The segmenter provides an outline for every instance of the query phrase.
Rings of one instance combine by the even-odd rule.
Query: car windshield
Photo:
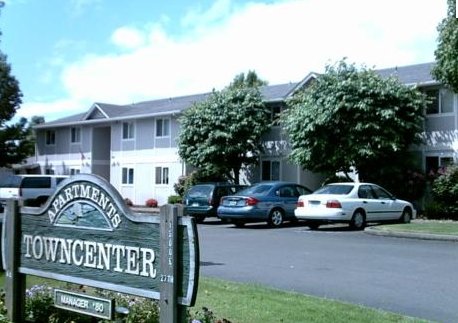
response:
[[[345,195],[350,193],[354,186],[352,185],[327,185],[315,191],[313,194],[330,194],[341,195]]]
[[[213,187],[212,185],[198,185],[190,188],[188,195],[190,197],[210,197]]]
[[[266,195],[273,185],[271,184],[255,184],[238,192],[237,195]]]

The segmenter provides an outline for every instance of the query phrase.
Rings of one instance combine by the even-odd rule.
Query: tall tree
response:
[[[336,64],[326,66],[325,73],[319,76],[311,86],[287,102],[289,106],[282,118],[285,130],[290,138],[292,149],[289,158],[295,163],[311,171],[332,175],[338,172],[348,173],[354,168],[365,181],[387,170],[387,166],[395,165],[395,160],[401,160],[408,155],[409,146],[421,142],[420,135],[422,128],[423,111],[426,98],[419,90],[402,85],[394,78],[383,79],[373,71],[365,68],[358,70],[354,64],[348,64],[343,60]]]
[[[244,79],[241,83],[238,75],[231,85],[221,91],[213,91],[205,101],[195,103],[190,109],[186,110],[180,119],[181,129],[178,140],[178,153],[185,162],[204,171],[209,175],[218,174],[239,184],[239,174],[242,167],[256,162],[262,149],[261,136],[269,130],[269,124],[264,121],[270,118],[270,112],[263,102],[261,94],[257,86],[251,86],[258,82],[246,83]]]
[[[435,51],[436,63],[432,71],[435,78],[450,88],[456,93],[458,93],[458,20],[456,17],[456,0],[447,0],[448,8],[447,15],[438,26],[438,45]]]

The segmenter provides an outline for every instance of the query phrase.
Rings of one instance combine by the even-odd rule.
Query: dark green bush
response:
[[[183,200],[181,196],[177,195],[172,195],[168,197],[168,204],[173,204],[182,203],[182,199]]]
[[[458,219],[458,167],[455,165],[451,165],[438,174],[436,178],[433,180],[431,189],[435,206],[430,206],[437,212],[444,212],[441,218],[454,219],[454,220]],[[434,212],[431,212],[432,215]]]

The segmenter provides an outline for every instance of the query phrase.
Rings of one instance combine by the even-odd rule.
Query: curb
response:
[[[364,231],[369,234],[373,235],[382,236],[405,238],[425,240],[445,241],[454,242],[458,242],[458,236],[452,235],[429,234],[427,233],[416,233],[410,232],[392,231],[382,230],[371,227],[366,227]]]

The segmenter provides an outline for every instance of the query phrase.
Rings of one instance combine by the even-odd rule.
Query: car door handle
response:
[[[365,200],[362,202],[365,204],[369,203]]]

